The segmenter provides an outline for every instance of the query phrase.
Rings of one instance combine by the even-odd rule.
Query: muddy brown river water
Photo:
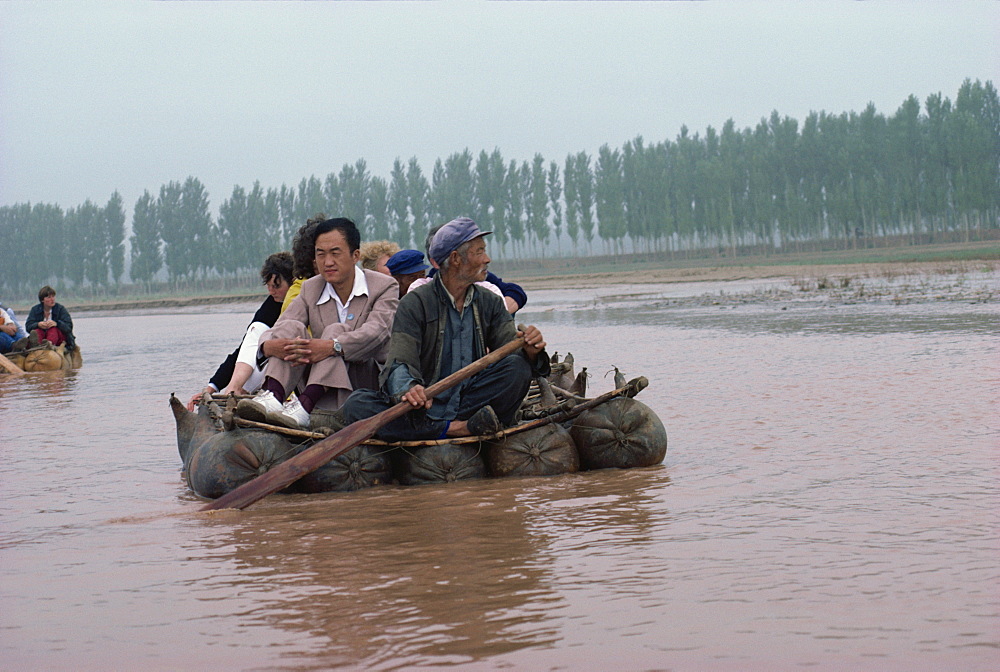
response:
[[[651,380],[639,397],[664,421],[671,442],[662,467],[541,478],[490,480],[408,488],[388,486],[350,494],[273,496],[242,512],[196,513],[201,503],[181,480],[168,395],[191,396],[238,340],[254,305],[74,316],[86,364],[77,372],[0,379],[0,670],[275,670],[354,669],[569,670],[997,670],[1000,659],[1000,303],[947,300],[906,304],[773,301],[677,303],[677,296],[708,291],[728,295],[750,286],[696,287],[650,285],[535,292],[520,319],[540,326],[553,351],[570,352],[590,373],[595,394],[611,389],[611,367]],[[980,280],[990,289],[1000,288],[996,273]]]

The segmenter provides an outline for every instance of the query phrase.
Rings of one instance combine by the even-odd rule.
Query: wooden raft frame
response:
[[[368,439],[359,445],[395,447],[419,447],[450,444],[456,445],[494,441],[550,424],[570,419],[588,410],[618,397],[633,397],[648,386],[648,380],[641,376],[612,391],[591,399],[585,399],[570,408],[508,428],[494,434],[445,439],[388,442],[377,439]],[[246,428],[261,429],[297,438],[321,440],[327,438],[328,434],[287,428],[248,420],[234,416],[233,421],[239,427]],[[569,397],[575,401],[583,398],[573,395]]]

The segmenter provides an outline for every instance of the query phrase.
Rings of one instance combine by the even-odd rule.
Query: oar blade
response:
[[[20,376],[26,374],[23,370],[3,355],[0,353],[0,366],[6,370],[11,374],[16,376]]]

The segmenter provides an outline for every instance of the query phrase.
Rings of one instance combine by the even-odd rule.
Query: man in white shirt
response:
[[[240,401],[237,412],[243,418],[298,428],[309,427],[309,415],[318,404],[339,408],[354,389],[377,388],[380,365],[384,364],[394,315],[398,304],[398,283],[390,276],[356,266],[360,256],[360,235],[353,221],[343,218],[323,220],[315,229],[315,263],[320,274],[304,282],[301,291],[271,329],[261,335],[258,356],[267,358],[263,388],[253,399]],[[304,380],[305,386],[299,396],[285,402],[286,397]]]

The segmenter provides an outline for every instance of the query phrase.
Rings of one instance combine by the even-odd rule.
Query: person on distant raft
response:
[[[355,390],[341,410],[345,423],[354,423],[391,407],[401,400],[408,402],[414,410],[382,427],[376,434],[384,440],[432,439],[489,434],[512,422],[534,376],[545,376],[551,371],[542,335],[534,325],[525,328],[523,348],[430,400],[424,389],[514,339],[518,331],[501,297],[475,284],[486,277],[489,259],[484,238],[492,232],[481,231],[472,219],[458,218],[444,225],[435,236],[429,253],[441,269],[432,281],[409,291],[400,300],[393,326],[387,362],[380,377],[380,390]]]
[[[56,293],[52,287],[46,285],[40,289],[38,294],[39,302],[30,311],[25,325],[29,340],[29,347],[36,345],[35,338],[40,342],[48,342],[55,346],[65,343],[66,351],[73,351],[76,347],[71,316],[65,307],[55,301]]]
[[[523,288],[518,284],[505,281],[488,270],[486,277],[476,284],[501,296],[509,313],[514,314],[527,303],[527,295]],[[430,282],[437,271],[437,265],[430,252],[434,237],[443,225],[439,225],[430,229],[425,241],[425,250],[432,268],[427,274],[425,278],[416,279],[411,285],[410,290]]]
[[[360,235],[354,223],[347,218],[334,218],[318,223],[312,237],[316,268],[321,274],[303,282],[301,292],[270,330],[261,335],[258,357],[267,358],[263,388],[252,400],[242,400],[237,407],[237,414],[246,419],[297,428],[309,427],[311,413],[321,401],[339,408],[354,389],[377,386],[380,365],[385,362],[391,328],[398,301],[398,286],[391,276],[358,267]],[[286,400],[301,381],[306,385],[301,393]]]
[[[413,282],[426,276],[426,272],[430,267],[424,261],[424,255],[417,250],[407,249],[395,253],[385,264],[392,276],[399,284],[399,293],[400,297],[406,294]]]
[[[243,394],[254,391],[259,387],[263,379],[263,374],[257,366],[256,355],[260,336],[277,321],[283,301],[292,281],[293,269],[292,255],[288,252],[280,252],[271,255],[266,259],[260,271],[260,275],[269,295],[261,304],[248,327],[240,344],[218,368],[205,388],[192,396],[187,405],[188,411],[193,411],[196,403],[204,394],[217,392]]]
[[[366,242],[361,245],[360,252],[360,259],[362,267],[369,270],[374,270],[387,275],[391,275],[386,265],[389,258],[400,250],[399,245],[392,241],[380,240]]]
[[[5,354],[11,352],[15,343],[23,339],[27,338],[27,333],[24,327],[17,319],[13,310],[0,303],[0,354]]]

